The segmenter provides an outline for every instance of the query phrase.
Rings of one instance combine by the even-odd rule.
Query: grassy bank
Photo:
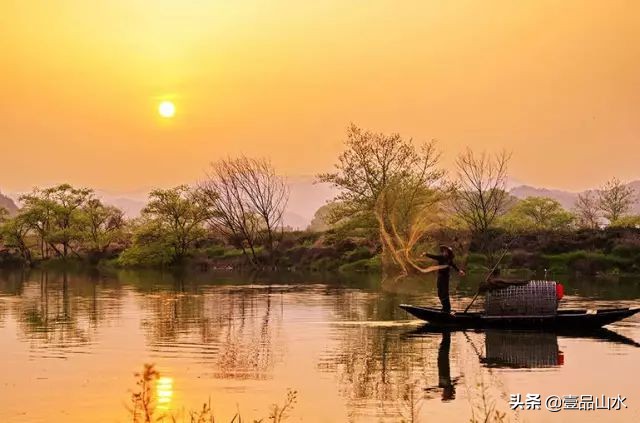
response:
[[[31,266],[49,266],[144,268],[188,268],[204,270],[281,270],[311,272],[380,273],[382,269],[381,262],[381,247],[374,234],[353,235],[332,231],[321,232],[291,231],[282,234],[274,249],[270,251],[263,245],[254,245],[252,250],[240,244],[229,245],[214,237],[203,239],[197,243],[178,261],[172,260],[171,247],[160,242],[147,245],[123,244],[114,246],[100,255],[95,255],[88,251],[79,250],[73,256],[42,259],[34,252]],[[501,268],[540,274],[546,271],[553,273],[576,273],[589,275],[604,274],[640,274],[640,230],[632,228],[609,228],[605,229],[566,232],[558,231],[539,231],[519,235],[511,245],[510,250],[501,263]],[[470,272],[485,272],[492,267],[492,262],[503,247],[505,240],[514,237],[506,232],[496,231],[492,236],[493,244],[488,247],[493,254],[480,253],[478,240],[471,240],[469,252],[460,251],[462,247],[457,248],[458,262]],[[16,250],[0,249],[0,267],[20,266],[25,264]],[[461,239],[468,235],[461,233],[446,234],[432,233],[429,238],[456,246],[454,239]],[[435,250],[435,242],[418,246],[423,250]]]

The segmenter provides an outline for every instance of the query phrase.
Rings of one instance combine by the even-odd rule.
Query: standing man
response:
[[[454,262],[454,255],[453,250],[449,247],[441,244],[440,249],[441,255],[424,253],[425,256],[434,260],[441,266],[445,266],[438,270],[437,283],[438,296],[443,307],[442,311],[446,313],[451,313],[451,307],[449,293],[450,267],[458,272],[461,276],[465,275],[464,271],[458,268]]]

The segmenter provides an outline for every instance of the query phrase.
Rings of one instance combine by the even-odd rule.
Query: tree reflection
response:
[[[340,392],[346,399],[350,410],[355,416],[365,412],[388,417],[403,415],[414,416],[423,398],[429,395],[422,389],[431,380],[436,380],[437,372],[435,365],[438,339],[434,337],[426,337],[409,343],[401,335],[405,328],[373,324],[348,327],[341,326],[332,333],[334,347],[327,349],[321,357],[318,366],[320,371],[333,373],[336,375]]]
[[[58,354],[64,355],[67,348],[88,344],[94,337],[99,325],[105,321],[119,314],[119,303],[117,299],[121,294],[119,287],[113,284],[105,284],[98,274],[89,274],[75,275],[64,271],[60,272],[44,270],[40,271],[27,271],[13,274],[12,278],[2,279],[2,293],[11,292],[20,300],[11,303],[12,313],[18,323],[19,337],[29,342],[35,348],[46,348]]]
[[[184,284],[184,280],[176,279],[172,290],[163,290],[140,298],[144,315],[142,322],[143,329],[153,349],[162,356],[175,352],[195,354],[200,359],[211,365],[212,377],[227,379],[266,379],[271,377],[275,363],[282,358],[282,343],[280,337],[282,318],[281,313],[274,313],[273,304],[276,294],[271,287],[228,287],[205,286]]]

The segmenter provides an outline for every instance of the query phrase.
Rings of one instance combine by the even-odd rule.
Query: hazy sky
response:
[[[66,0],[48,1],[0,0],[0,191],[18,191],[62,181],[119,191],[192,182],[200,177],[210,160],[239,153],[270,157],[282,174],[310,174],[330,169],[340,149],[345,128],[350,121],[374,130],[396,131],[410,138],[439,140],[448,166],[465,146],[492,151],[504,147],[512,151],[511,177],[532,184],[576,190],[597,185],[614,175],[624,180],[640,179],[640,1],[306,1]],[[156,109],[160,100],[173,100],[178,111],[174,119],[161,119]]]

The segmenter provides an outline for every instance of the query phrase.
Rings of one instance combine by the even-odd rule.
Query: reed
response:
[[[210,399],[199,409],[187,411],[179,414],[162,412],[158,410],[155,386],[160,377],[160,373],[156,369],[154,364],[144,364],[143,371],[134,373],[136,380],[136,388],[131,391],[130,402],[127,408],[131,416],[131,423],[220,423],[220,419],[216,419]],[[297,402],[297,391],[289,389],[285,399],[281,404],[276,403],[272,404],[268,417],[259,419],[254,419],[251,423],[281,423],[286,421]],[[244,422],[239,409],[228,423],[240,423]]]

